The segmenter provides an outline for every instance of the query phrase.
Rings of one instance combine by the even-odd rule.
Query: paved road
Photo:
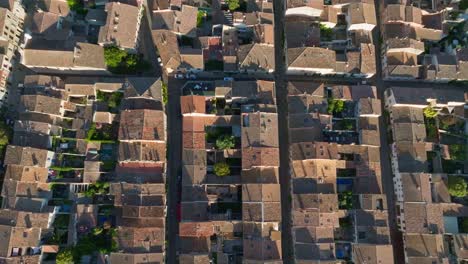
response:
[[[284,28],[284,17],[286,1],[280,0],[274,0],[274,15],[275,25],[274,29],[275,41],[275,74],[276,96],[278,111],[278,126],[279,138],[280,166],[279,171],[280,175],[281,197],[282,221],[282,250],[283,264],[294,263],[294,248],[292,238],[292,233],[291,229],[292,223],[291,215],[292,211],[291,200],[291,179],[289,153],[289,132],[287,91],[286,72],[286,49]]]
[[[390,148],[387,139],[388,124],[381,115],[380,122],[380,142],[381,146],[380,150],[381,170],[381,174],[383,186],[383,191],[387,198],[387,202],[389,221],[390,237],[393,248],[394,260],[395,263],[404,263],[404,252],[402,236],[401,232],[400,232],[396,223],[396,209],[393,179],[393,175],[390,163]],[[373,38],[376,44],[376,52],[375,50],[376,58],[376,67],[375,84],[378,90],[378,95],[381,101],[381,106],[384,110],[385,99],[384,96],[384,92],[386,88],[386,83],[382,80],[383,75],[382,52],[382,44],[384,44],[377,40],[383,39],[382,32],[381,30],[383,26],[381,22],[381,16],[377,15],[377,24]],[[375,1],[376,14],[383,14],[384,12],[384,7],[382,1]],[[390,82],[388,86],[392,86]]]
[[[167,111],[167,129],[168,133],[167,144],[168,157],[167,164],[167,174],[166,179],[168,183],[167,205],[168,205],[167,217],[166,219],[168,247],[166,251],[166,263],[173,264],[177,263],[178,235],[178,230],[179,228],[177,216],[177,206],[179,198],[179,189],[178,178],[181,174],[180,170],[182,157],[182,118],[180,110],[180,104],[181,88],[184,82],[169,77],[168,89],[169,101]]]
[[[145,59],[151,63],[152,67],[151,71],[150,71],[142,75],[149,76],[161,76],[162,70],[157,60],[158,54],[157,50],[152,38],[150,27],[151,20],[147,19],[148,15],[146,15],[142,21],[140,31],[140,46],[139,48]]]

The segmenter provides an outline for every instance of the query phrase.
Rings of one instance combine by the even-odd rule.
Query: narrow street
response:
[[[156,76],[158,77],[162,75],[162,70],[157,60],[158,56],[158,52],[154,43],[152,39],[151,30],[150,20],[148,19],[146,14],[142,21],[140,31],[140,53],[144,56],[145,60],[151,63],[152,67],[151,71],[143,74],[146,76]]]
[[[167,150],[168,154],[167,159],[167,170],[166,179],[168,187],[167,190],[167,205],[166,230],[167,238],[166,263],[174,264],[177,263],[178,233],[179,226],[177,216],[177,206],[179,198],[179,183],[178,179],[181,175],[182,145],[182,117],[180,111],[180,104],[181,88],[184,82],[170,77],[168,84],[168,91],[169,101],[167,105],[167,131],[169,131],[167,141]]]
[[[404,263],[404,252],[402,234],[398,228],[396,220],[396,207],[394,191],[393,175],[390,163],[390,156],[391,152],[387,135],[388,129],[388,125],[383,115],[380,118],[380,150],[381,172],[383,191],[387,198],[387,202],[388,220],[390,232],[390,237],[393,248],[394,259],[395,263]],[[376,66],[375,85],[378,91],[378,98],[381,100],[382,114],[385,109],[385,101],[384,94],[386,87],[383,78],[382,49],[382,45],[381,41],[383,37],[381,17],[379,14],[383,14],[384,7],[382,2],[376,0],[375,4],[377,25],[373,37],[376,49],[375,51],[376,59]]]
[[[275,76],[276,100],[278,115],[278,127],[279,141],[280,161],[279,176],[280,174],[281,197],[282,223],[281,227],[282,233],[282,256],[284,264],[294,263],[294,247],[292,239],[292,214],[290,159],[289,154],[289,134],[288,109],[286,71],[286,48],[284,26],[284,19],[286,1],[280,0],[274,0],[274,19],[275,23],[274,27],[275,43]]]

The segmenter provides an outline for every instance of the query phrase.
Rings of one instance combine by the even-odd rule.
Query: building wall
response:
[[[23,32],[23,27],[25,12],[21,5],[18,1],[15,1],[14,6],[12,11],[7,10],[4,19],[4,24],[3,28],[0,28],[0,40],[7,41],[7,45],[4,46],[1,52],[3,56],[0,62],[1,63],[0,68],[0,106],[5,103],[8,99],[8,91],[10,88],[10,84],[12,68],[16,62],[15,53],[17,51],[20,49],[21,40]]]

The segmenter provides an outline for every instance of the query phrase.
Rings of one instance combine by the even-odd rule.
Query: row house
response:
[[[10,1],[12,4],[7,7],[0,7],[0,64],[0,104],[7,102],[9,90],[12,78],[12,69],[18,62],[17,52],[19,52],[22,39],[23,27],[25,13],[19,1]]]
[[[375,7],[373,1],[368,1],[364,3],[358,3],[351,1],[341,1],[337,3],[325,3],[317,1],[287,1],[287,8],[285,16],[286,40],[288,48],[287,53],[287,68],[288,74],[297,75],[311,75],[348,76],[370,78],[376,73],[375,46],[376,40],[373,39],[373,33],[377,24]]]
[[[463,91],[444,92],[430,88],[424,88],[418,89],[417,94],[404,87],[392,87],[386,90],[386,105],[389,115],[392,132],[391,161],[396,202],[396,210],[397,224],[403,235],[405,259],[407,263],[420,263],[424,261],[448,261],[452,259],[462,262],[466,257],[462,244],[466,242],[467,230],[462,227],[468,211],[463,199],[465,193],[456,193],[453,189],[454,182],[464,182],[467,174],[466,167],[466,104],[465,100],[466,96]],[[426,245],[423,250],[421,243]]]
[[[291,163],[292,231],[294,247],[294,257],[297,262],[317,261],[322,262],[345,262],[350,260],[356,263],[366,263],[370,260],[380,263],[394,263],[393,248],[390,240],[389,217],[386,196],[383,190],[380,153],[380,134],[379,121],[381,114],[381,106],[375,87],[367,86],[327,86],[321,83],[304,83],[294,82],[288,84],[290,150]]]
[[[281,210],[279,176],[278,122],[276,112],[274,83],[266,81],[248,81],[242,82],[214,81],[213,88],[200,95],[190,95],[199,88],[185,86],[183,90],[185,95],[181,97],[181,109],[183,116],[182,194],[179,232],[181,252],[179,259],[181,263],[192,263],[196,261],[220,261],[228,263],[242,261],[246,263],[280,263],[282,258],[281,243]]]
[[[159,3],[158,8],[153,8],[151,17],[153,41],[158,49],[162,66],[168,72],[195,73],[203,71],[234,72],[245,72],[251,74],[257,74],[270,73],[274,71],[274,32],[273,28],[274,22],[272,1],[245,1],[245,8],[239,8],[235,10],[230,10],[226,1],[217,1],[211,6],[206,6],[202,3],[184,3],[179,6],[174,6],[172,2],[166,5]]]
[[[466,33],[464,19],[455,15],[458,13],[457,8],[447,6],[440,10],[431,10],[401,3],[402,4],[389,4],[385,6],[385,10],[382,16],[383,22],[382,32],[384,37],[384,43],[382,43],[384,77],[388,79],[421,79],[446,82],[452,80],[466,80],[468,76],[466,69],[467,60],[466,53]]]

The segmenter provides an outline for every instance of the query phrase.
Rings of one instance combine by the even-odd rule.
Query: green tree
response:
[[[335,113],[341,113],[344,109],[344,101],[342,100],[335,100]]]
[[[74,263],[73,258],[73,254],[72,249],[68,248],[65,249],[58,252],[60,253],[57,254],[56,261],[57,264],[72,264]]]
[[[80,4],[79,0],[67,0],[67,3],[69,7],[69,9],[74,10],[78,9],[80,5]]]
[[[437,111],[436,111],[431,107],[426,107],[423,112],[425,117],[428,118],[435,118],[437,115]]]
[[[338,196],[339,204],[339,208],[342,209],[352,209],[353,207],[353,195],[352,191],[345,191],[341,193],[340,192]]]
[[[466,157],[466,149],[465,145],[459,144],[453,144],[449,145],[449,152],[452,160],[454,160],[465,161]]]
[[[333,114],[334,112],[335,106],[334,99],[330,98],[332,99],[328,99],[327,102],[328,102],[327,111],[329,114]]]
[[[327,112],[330,114],[336,114],[340,113],[344,110],[345,102],[342,100],[341,100],[330,98],[329,100],[328,98],[328,103]]]
[[[457,176],[449,176],[448,179],[448,190],[450,194],[451,195],[457,197],[465,197],[468,193],[467,189],[468,185],[463,177]]]
[[[125,59],[126,66],[129,68],[136,68],[138,64],[139,60],[139,59],[138,55],[134,54],[128,54]]]
[[[214,169],[215,175],[219,176],[221,177],[226,176],[230,174],[230,169],[228,164],[223,162],[219,162],[214,165]]]
[[[223,135],[217,139],[216,142],[216,147],[223,150],[226,149],[231,149],[235,147],[235,140],[234,136],[230,135]]]
[[[123,59],[127,57],[127,52],[122,50],[115,46],[108,46],[110,47],[105,47],[104,52],[104,56],[106,65],[111,68],[116,68],[120,66],[122,62]]]
[[[112,93],[108,101],[108,107],[111,108],[115,108],[119,106],[123,97],[123,93],[117,92],[113,92],[115,93]]]
[[[107,182],[95,182],[97,183],[90,184],[88,188],[84,193],[85,196],[88,197],[92,197],[97,194],[105,194],[109,192],[109,190],[110,184]]]
[[[203,24],[204,19],[206,15],[206,12],[204,11],[199,10],[197,14],[197,27],[201,27]]]
[[[240,7],[239,0],[226,0],[226,4],[227,3],[230,10],[233,11],[239,8]]]

